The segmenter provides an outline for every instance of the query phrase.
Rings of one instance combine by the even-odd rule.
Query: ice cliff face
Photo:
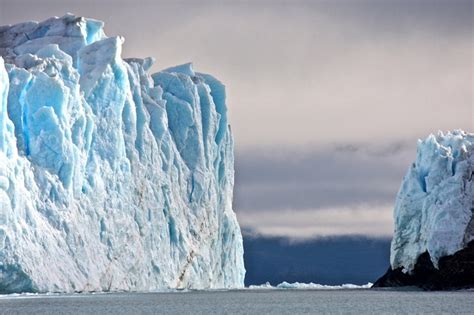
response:
[[[420,255],[427,252],[434,266],[438,267],[438,262],[441,257],[451,255],[466,247],[470,241],[474,240],[474,135],[458,131],[446,134],[440,133],[436,136],[431,135],[424,141],[419,141],[416,161],[410,168],[403,181],[397,199],[394,213],[395,225],[395,231],[391,247],[391,265],[392,269],[402,268],[410,273],[414,268]]]
[[[233,141],[227,118],[224,86],[210,75],[195,73],[190,63],[150,75],[151,59],[121,59],[122,38],[105,36],[102,22],[69,15],[59,18],[52,18],[41,23],[29,22],[0,28],[0,90],[0,292],[36,291],[45,292],[136,290],[152,290],[166,288],[222,288],[243,286],[244,276],[242,237],[232,206],[233,176]]]

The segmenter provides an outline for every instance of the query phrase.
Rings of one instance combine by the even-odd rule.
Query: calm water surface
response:
[[[444,292],[397,291],[387,290],[241,290],[239,291],[209,291],[158,293],[129,293],[39,296],[4,296],[0,298],[0,313],[5,314],[270,314],[359,314],[366,313],[389,314],[474,314],[474,291]]]

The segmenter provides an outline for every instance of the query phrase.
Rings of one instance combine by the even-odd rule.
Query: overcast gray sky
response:
[[[473,1],[444,0],[346,1],[156,1],[0,0],[0,25],[30,20],[41,20],[68,12],[105,21],[107,35],[125,36],[124,57],[156,57],[155,70],[193,60],[195,70],[213,74],[226,84],[232,125],[236,141],[236,174],[235,207],[242,225],[259,233],[300,238],[327,235],[358,234],[379,236],[391,234],[393,201],[405,171],[415,156],[416,140],[438,130],[462,129],[474,132],[473,97]]]

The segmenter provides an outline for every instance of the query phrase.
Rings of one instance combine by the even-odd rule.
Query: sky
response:
[[[196,71],[211,73],[226,84],[231,123],[235,139],[236,161],[234,209],[245,234],[301,240],[320,237],[352,235],[387,238],[393,233],[392,213],[395,197],[404,174],[415,157],[417,139],[439,130],[461,129],[474,132],[473,92],[473,2],[456,0],[338,1],[119,1],[39,0],[0,0],[0,24],[11,24],[29,20],[43,20],[54,15],[60,16],[68,12],[105,21],[106,35],[125,37],[123,57],[156,57],[153,71],[192,61]]]

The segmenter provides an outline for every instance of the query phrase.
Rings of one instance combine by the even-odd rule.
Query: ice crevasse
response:
[[[212,76],[194,72],[191,63],[148,74],[153,59],[121,59],[122,38],[105,36],[102,21],[67,15],[60,18],[53,17],[41,23],[30,22],[0,27],[0,166],[0,292],[77,292],[125,290],[144,291],[171,288],[226,288],[243,287],[245,273],[241,232],[232,207],[234,173],[233,158],[233,139],[228,121],[224,85]]]

